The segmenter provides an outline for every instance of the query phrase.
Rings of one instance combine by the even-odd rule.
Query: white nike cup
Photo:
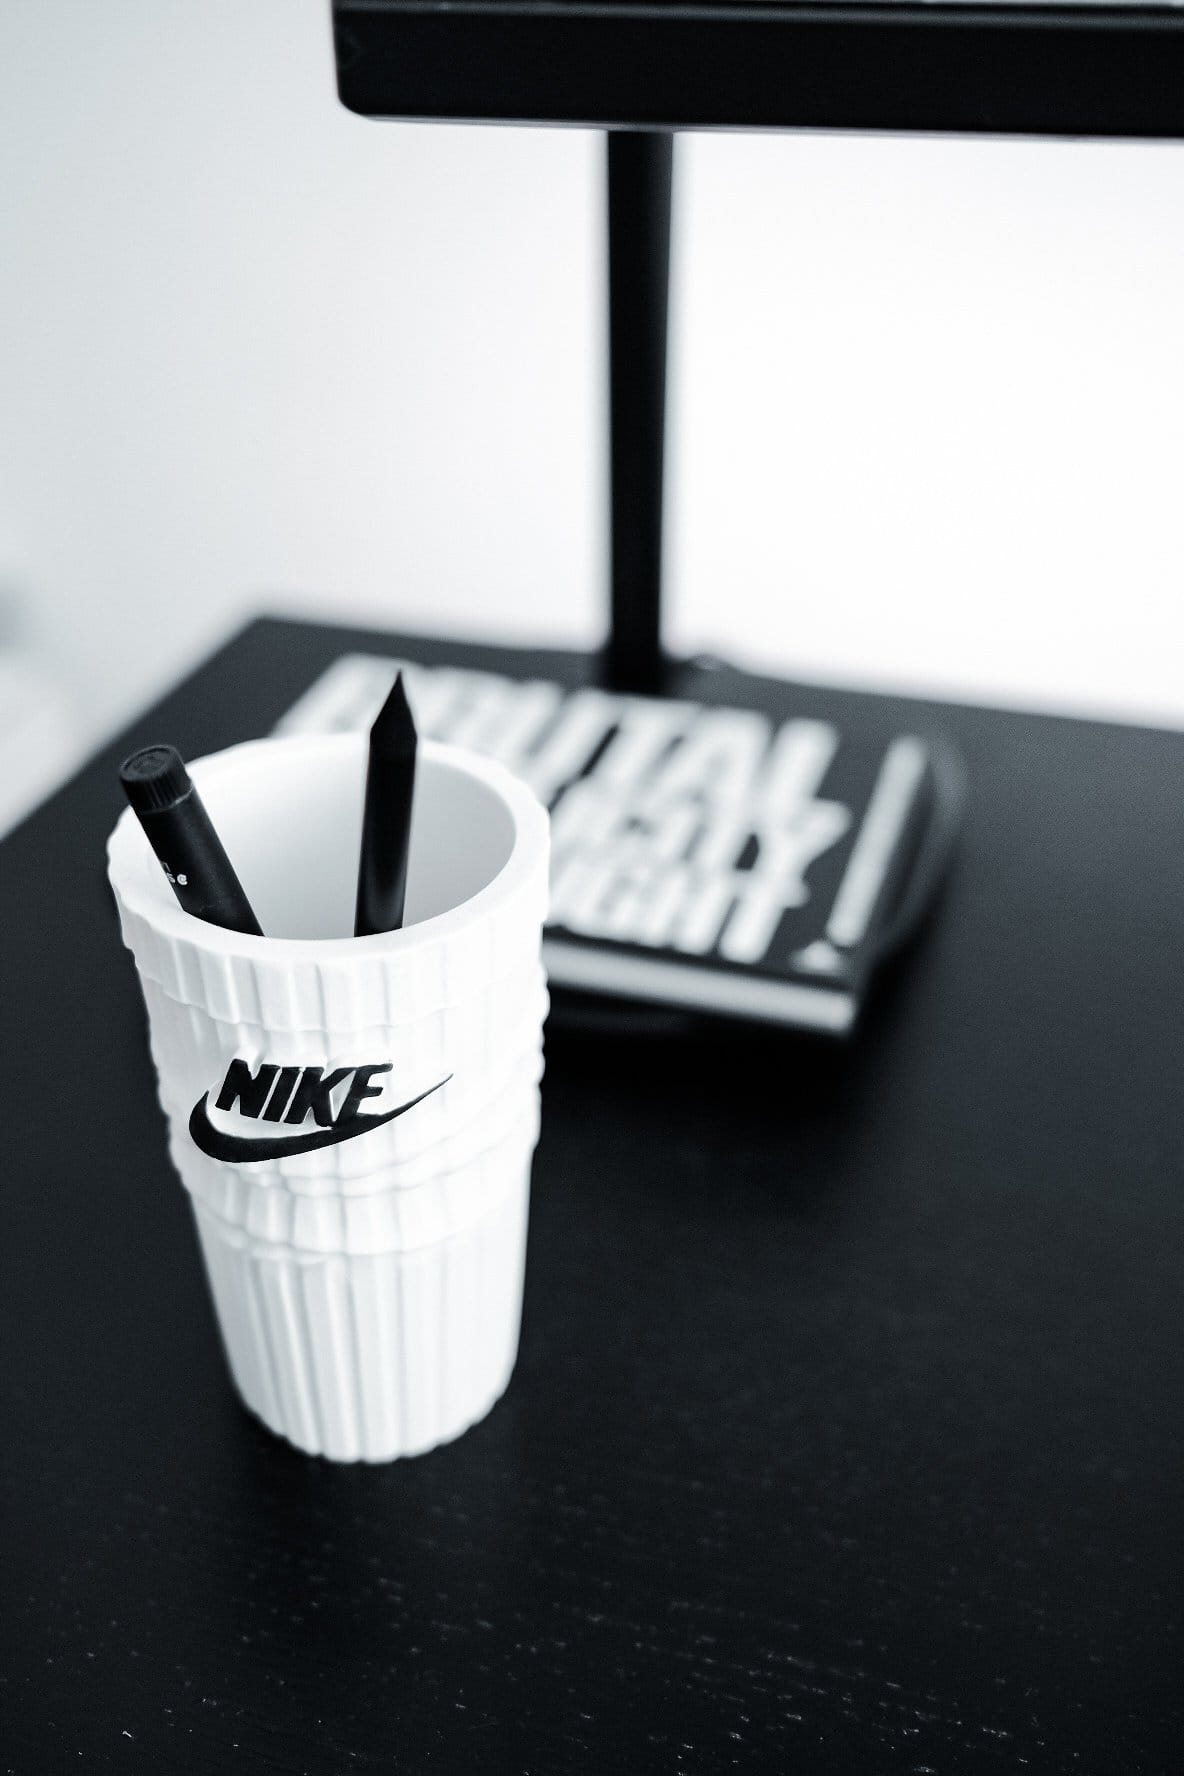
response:
[[[454,747],[419,745],[404,927],[397,932],[351,937],[366,766],[365,737],[333,734],[254,741],[192,763],[189,770],[266,936],[232,933],[184,913],[130,809],[121,816],[108,844],[109,875],[142,986],[171,1155],[192,1203],[228,1363],[243,1401],[273,1430],[310,1454],[377,1461],[421,1452],[456,1436],[489,1410],[507,1386],[517,1353],[532,1154],[537,1140],[546,988],[540,957],[548,870],[548,816],[531,792],[502,767]]]

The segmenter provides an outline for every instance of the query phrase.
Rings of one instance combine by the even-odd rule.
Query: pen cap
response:
[[[175,747],[165,744],[156,744],[139,749],[124,760],[120,768],[120,779],[131,807],[139,814],[156,812],[168,808],[184,798],[193,787],[186,765]]]

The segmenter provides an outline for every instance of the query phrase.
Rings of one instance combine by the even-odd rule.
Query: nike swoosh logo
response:
[[[346,1121],[339,1121],[331,1127],[287,1136],[251,1138],[230,1134],[215,1127],[210,1120],[207,1107],[209,1092],[205,1093],[194,1107],[189,1120],[189,1133],[198,1148],[212,1158],[241,1164],[288,1157],[325,1148],[370,1132],[404,1114],[445,1085],[451,1075],[414,1098],[383,1114],[358,1113]]]

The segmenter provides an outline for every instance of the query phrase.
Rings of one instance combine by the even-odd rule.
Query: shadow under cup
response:
[[[360,939],[351,937],[366,761],[363,736],[300,736],[248,744],[194,763],[190,771],[267,936],[260,938],[214,928],[182,912],[129,810],[109,841],[109,873],[141,981],[172,1156],[192,1201],[229,1363],[244,1401],[272,1428],[308,1452],[375,1461],[432,1447],[483,1415],[505,1388],[516,1356],[531,1158],[537,1137],[542,1028],[547,1002],[540,956],[547,878],[547,816],[528,789],[499,766],[452,748],[420,745],[404,928]]]

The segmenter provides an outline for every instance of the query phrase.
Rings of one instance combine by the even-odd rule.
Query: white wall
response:
[[[767,649],[813,675],[936,687],[984,700],[1103,710],[1178,723],[1184,718],[1184,529],[1179,521],[1184,448],[1184,145],[736,137],[694,140],[687,158],[680,281],[682,324],[671,563],[685,635],[720,632],[719,587],[727,586],[727,623],[745,655]]]
[[[43,653],[69,678],[86,733],[102,732],[258,604],[473,634],[592,644],[601,635],[604,569],[601,140],[589,134],[368,124],[337,106],[324,0],[40,0],[0,8],[0,586],[30,613]],[[976,697],[1184,721],[1180,599],[1184,548],[1175,502],[1184,440],[1184,363],[1176,341],[1184,294],[1184,147],[834,138],[694,137],[680,142],[669,569],[672,640],[821,677],[950,689]]]
[[[592,228],[598,144],[588,135],[395,127],[352,118],[336,101],[326,0],[43,0],[0,9],[0,577],[35,604],[101,722],[116,717],[261,599],[449,628],[592,636],[601,568],[597,501],[600,265]]]

